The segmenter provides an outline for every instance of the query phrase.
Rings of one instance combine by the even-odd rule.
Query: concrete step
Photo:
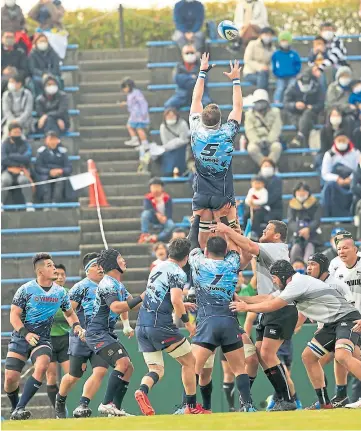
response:
[[[103,185],[131,184],[134,185],[136,184],[147,185],[147,184],[151,176],[147,173],[141,173],[133,172],[135,173],[121,172],[115,172],[117,173],[109,172],[100,172],[100,178]]]
[[[79,61],[79,65],[81,72],[86,71],[99,71],[122,70],[135,70],[133,69],[142,70],[146,70],[146,67],[148,60],[146,57],[138,57],[136,58],[126,58],[107,60],[87,60]]]
[[[123,79],[127,77],[131,77],[135,81],[137,86],[139,86],[139,82],[144,81],[142,80],[150,81],[150,70],[144,69],[146,70],[133,69],[135,70],[127,70],[125,71],[121,70],[99,71],[93,71],[95,70],[87,71],[83,71],[80,75],[80,86],[87,83],[108,82],[113,82],[117,89],[120,89],[120,84]]]
[[[122,126],[126,125],[129,117],[128,113],[124,113],[119,110],[119,115],[105,115],[83,116],[80,117],[80,127],[104,127]]]
[[[1,213],[1,225],[3,229],[18,228],[52,227],[53,226],[76,226],[78,223],[79,213],[79,209],[64,209],[57,211],[52,211],[50,217],[49,212],[37,211],[33,212],[17,211],[19,212],[10,211]]]
[[[119,243],[123,242],[128,243],[132,242],[136,243],[140,234],[140,230],[133,231],[107,231],[105,236],[113,241]],[[95,244],[102,242],[101,232],[89,232],[82,234],[82,245],[91,244]]]
[[[129,138],[129,134],[126,125],[118,125],[116,126],[95,126],[79,127],[79,131],[83,139],[92,138],[107,138],[112,137],[125,138]]]
[[[104,190],[107,196],[115,196],[113,195],[121,196],[125,196],[146,194],[148,191],[147,181],[145,180],[144,179],[144,184],[132,184],[124,185],[126,184],[112,185],[106,185],[104,186]]]
[[[82,142],[86,147],[79,150],[79,154],[82,160],[94,159],[98,165],[99,162],[116,161],[122,161],[139,162],[139,153],[133,149],[125,148],[118,148],[121,146],[119,138],[110,138],[102,140],[96,139],[90,139]],[[100,145],[102,141],[105,145]]]
[[[100,79],[100,80],[96,82],[92,82],[82,83],[80,86],[80,93],[86,93],[84,94],[93,93],[102,93],[111,92],[120,94],[124,94],[120,88],[120,82],[116,81],[105,81]],[[136,82],[137,88],[143,91],[146,90],[151,80],[144,79]]]
[[[119,230],[117,231],[136,230],[140,228],[140,218],[127,218],[123,219],[119,218],[111,218],[113,219],[108,218],[103,220],[103,224],[105,232]],[[79,224],[80,224],[82,234],[89,232],[99,232],[99,223],[97,219],[87,219],[85,220],[80,220]]]
[[[117,102],[126,100],[125,94],[112,91],[114,92],[94,93],[88,93],[79,95],[80,100],[76,107],[81,111],[81,115],[116,115],[122,112],[126,112],[126,108],[120,108],[117,104]],[[149,104],[151,106],[153,99],[155,99],[154,92],[143,91],[143,93]]]
[[[131,161],[133,160],[125,161],[111,161],[110,157],[108,162],[98,162],[96,165],[98,172],[124,172],[135,173],[137,170],[139,164],[138,160]],[[85,169],[85,165],[84,163],[84,167]]]
[[[114,196],[107,196],[108,201],[110,205],[115,206],[141,206],[143,205],[144,195],[140,195],[138,196],[128,196],[124,197]],[[80,203],[82,207],[84,206],[88,206],[89,202],[89,198],[80,198]]]
[[[100,60],[105,61],[117,59],[120,60],[120,59],[147,58],[148,50],[146,49],[140,49],[127,48],[123,49],[101,50],[82,50],[78,52],[78,56],[79,61],[85,61]]]
[[[11,253],[30,252],[34,251],[34,244],[41,243],[45,244],[48,250],[64,251],[73,250],[78,250],[80,242],[80,232],[61,232],[57,233],[38,234],[26,234],[6,235],[2,235],[2,253]]]
[[[142,210],[142,206],[125,207],[121,206],[118,207],[113,206],[109,207],[105,207],[101,209],[102,219],[111,219],[115,217],[119,217],[120,219],[124,218],[133,217],[140,217],[141,212]],[[96,208],[82,207],[81,216],[82,220],[97,219],[98,217],[97,213]]]

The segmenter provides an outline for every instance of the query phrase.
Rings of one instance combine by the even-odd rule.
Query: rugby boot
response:
[[[138,389],[135,393],[135,398],[142,413],[146,416],[150,416],[155,415],[155,411],[152,406],[146,393]]]
[[[16,408],[12,413],[10,417],[10,420],[25,420],[29,419],[31,415],[30,411],[26,410],[24,409],[26,408],[19,407],[21,408]]]
[[[348,396],[344,397],[341,397],[335,396],[331,399],[331,403],[334,409],[335,408],[340,408],[344,407],[349,403],[349,399]]]
[[[90,417],[92,413],[92,411],[88,406],[88,405],[81,403],[73,412],[73,417],[75,418],[79,418]]]

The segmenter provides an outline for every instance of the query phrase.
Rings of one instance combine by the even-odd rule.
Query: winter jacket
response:
[[[36,98],[35,107],[36,112],[38,118],[45,114],[51,116],[55,117],[57,119],[63,119],[65,123],[69,124],[68,103],[68,96],[64,92],[59,90],[55,95],[51,96],[44,94],[41,95]]]
[[[321,53],[323,52],[315,53],[312,48],[309,53],[308,62],[308,66],[312,67],[315,66],[321,66],[327,58],[327,52]]]
[[[354,196],[355,200],[357,200],[357,201],[361,199],[361,169],[359,164],[354,172],[351,185],[351,191]]]
[[[29,11],[28,16],[35,21],[38,22],[40,28],[44,30],[55,28],[63,29],[63,26],[62,20],[65,13],[65,9],[61,4],[57,5],[50,1],[44,4],[40,1]]]
[[[5,171],[9,167],[23,167],[28,168],[30,164],[31,160],[32,152],[30,145],[23,139],[20,144],[15,143],[11,143],[10,138],[8,138],[2,143],[1,150],[1,172]]]
[[[300,72],[301,68],[301,60],[299,55],[296,51],[292,50],[285,50],[279,49],[273,53],[272,58],[272,67],[274,75],[278,78],[288,78],[296,76]]]
[[[264,66],[270,66],[272,56],[276,48],[273,45],[265,46],[260,38],[257,39],[250,41],[246,48],[244,55],[244,76],[255,73],[260,72]]]
[[[199,67],[199,60],[193,65],[189,65],[182,62],[177,64],[177,65],[173,71],[173,77],[174,81],[179,88],[190,92],[193,91],[198,75]]]
[[[1,50],[1,70],[3,71],[6,67],[11,66],[15,67],[18,72],[22,73],[25,77],[29,76],[28,59],[26,54],[22,48],[15,44],[12,50],[5,49],[4,45],[2,43]]]
[[[269,142],[269,143],[278,142],[280,137],[282,126],[281,114],[279,108],[269,108],[266,113],[264,117],[258,112],[254,110],[250,110],[246,111],[245,118],[245,131],[249,144],[257,144],[260,142],[265,140]]]
[[[351,93],[349,97],[348,103],[355,105],[361,104],[361,93],[355,94],[357,93]]]
[[[356,149],[360,150],[361,152],[361,128],[359,127],[358,127],[353,131],[352,136],[352,141],[354,144]]]
[[[303,102],[307,105],[311,105],[313,110],[318,113],[323,109],[324,103],[324,99],[322,90],[320,85],[315,77],[312,81],[312,87],[309,92],[305,93],[301,92],[297,81],[296,81],[286,89],[284,100],[284,109],[289,111],[292,113],[300,113],[301,111],[297,110],[295,105],[297,101]]]
[[[245,25],[249,24],[257,26],[262,29],[269,26],[268,19],[268,15],[266,7],[263,0],[254,1],[250,4],[244,1],[245,0],[241,0],[237,2],[233,23],[240,29]],[[252,9],[251,15],[251,19],[249,23],[246,23],[245,20],[247,13],[246,11],[248,7]]]
[[[148,103],[143,94],[139,89],[135,88],[131,92],[127,94],[127,103],[128,111],[130,115],[129,120],[131,122],[140,122],[149,123]]]
[[[322,169],[321,171],[322,179],[327,182],[336,182],[339,176],[338,174],[332,172],[337,165],[343,165],[353,171],[355,171],[359,163],[360,156],[361,154],[359,150],[355,150],[353,145],[351,141],[348,151],[344,153],[340,153],[336,148],[334,144],[330,150],[325,153],[322,164]]]
[[[3,96],[2,100],[2,104],[3,118],[6,122],[16,120],[23,128],[28,129],[32,122],[32,113],[34,101],[32,93],[27,88],[23,88],[19,91],[15,92],[6,91]]]
[[[34,47],[29,55],[29,66],[30,72],[32,76],[37,76],[41,77],[45,74],[50,74],[54,76],[61,76],[60,67],[60,59],[52,47],[49,44],[49,48],[45,51],[41,51]]]
[[[188,124],[184,119],[180,118],[179,119],[176,124],[171,126],[167,125],[163,122],[160,126],[160,133],[161,141],[165,151],[171,151],[188,144],[190,140],[190,132]]]
[[[343,130],[343,123],[341,123],[339,127],[336,129],[332,128],[334,127],[329,123],[328,122],[321,130],[320,135],[321,147],[319,153],[323,154],[327,151],[331,149],[334,141],[334,136],[335,132],[339,130]],[[352,139],[352,136],[347,136],[351,139]]]
[[[191,2],[189,2],[182,0],[175,4],[173,12],[173,20],[175,24],[176,29],[181,32],[184,33],[190,32],[195,33],[201,30],[204,20],[204,7],[201,2],[196,0]]]
[[[333,107],[337,107],[340,109],[346,109],[349,105],[349,98],[351,94],[351,87],[343,88],[339,85],[337,81],[333,81],[328,87],[326,95],[325,106],[328,113]]]
[[[22,10],[20,6],[16,5],[10,8],[5,5],[1,9],[1,26],[2,32],[16,32],[24,30],[25,26],[25,19]]]
[[[168,194],[164,192],[162,196],[165,206],[165,215],[167,219],[172,219],[172,200],[169,194]],[[156,200],[154,196],[150,193],[149,193],[145,195],[144,204],[144,210],[152,210],[156,212]]]
[[[301,228],[300,223],[309,228],[310,230],[310,240],[314,240],[317,236],[317,232],[316,232],[320,225],[321,221],[322,208],[317,199],[311,194],[306,201],[302,203],[298,201],[295,197],[290,200],[288,210],[288,229],[290,237],[297,233]]]
[[[267,205],[270,207],[271,211],[280,211],[281,215],[283,211],[283,205],[282,196],[283,186],[282,179],[274,174],[273,176],[265,179],[266,182],[265,185],[268,192],[268,201]]]
[[[52,150],[45,146],[41,146],[38,150],[35,163],[35,171],[38,176],[44,178],[49,177],[50,169],[63,169],[62,177],[69,176],[72,172],[72,166],[70,161],[69,161],[67,148],[60,144],[53,150]]]
[[[346,63],[345,58],[347,54],[347,51],[344,44],[342,40],[335,36],[330,42],[326,42],[326,57],[322,63],[318,68],[322,71],[327,67],[337,65],[345,65]]]

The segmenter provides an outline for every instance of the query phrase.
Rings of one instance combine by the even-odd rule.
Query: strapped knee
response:
[[[206,233],[210,232],[210,226],[212,223],[212,221],[208,221],[200,220],[199,227],[199,231],[202,232],[206,232]]]
[[[5,369],[7,370],[16,371],[21,373],[25,365],[25,361],[22,360],[18,358],[11,357],[7,357],[5,361]]]
[[[338,343],[340,344],[336,344],[335,349],[335,350],[339,349],[343,349],[351,353],[352,355],[354,351],[354,346],[349,344],[343,343]]]
[[[239,227],[238,223],[236,219],[233,219],[229,221],[229,226],[233,229],[235,229]]]
[[[321,358],[327,354],[329,353],[329,351],[323,347],[320,343],[315,340],[308,342],[307,345],[311,350],[314,354],[316,356],[319,358]]]
[[[190,344],[188,340],[186,338],[183,343],[178,346],[173,350],[167,353],[175,359],[186,355],[190,353],[191,353],[192,349]]]

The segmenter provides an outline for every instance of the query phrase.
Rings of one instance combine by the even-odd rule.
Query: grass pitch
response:
[[[354,410],[338,409],[333,411],[305,411],[285,412],[233,413],[223,413],[208,415],[179,416],[175,415],[162,415],[150,417],[106,418],[98,418],[54,420],[33,420],[12,422],[8,421],[2,422],[2,430],[68,430],[131,430],[361,430],[361,410]]]

